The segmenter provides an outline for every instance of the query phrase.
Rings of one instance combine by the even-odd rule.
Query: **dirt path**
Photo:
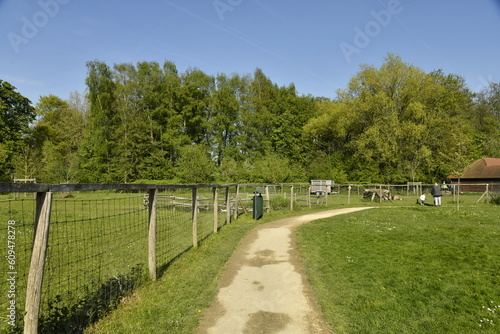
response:
[[[340,214],[362,210],[367,208],[350,208],[333,210],[278,220],[258,227],[246,237],[228,262],[226,271],[221,280],[217,299],[207,312],[197,333],[202,334],[293,334],[332,333],[331,329],[324,322],[304,273],[304,269],[294,246],[294,230],[297,226],[315,220],[329,217]]]

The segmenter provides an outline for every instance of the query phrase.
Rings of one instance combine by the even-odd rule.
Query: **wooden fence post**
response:
[[[486,203],[490,203],[490,195],[489,184],[486,184]]]
[[[229,195],[230,191],[230,186],[226,187],[225,195],[226,211],[226,224],[230,224],[231,222],[231,207]]]
[[[294,207],[294,186],[292,186],[294,185],[290,186],[290,210],[293,211]]]
[[[265,197],[266,195],[265,200],[267,201],[266,212],[267,213],[269,213],[271,209],[271,204],[269,191],[269,187],[267,184],[265,187]]]
[[[307,190],[306,201],[307,199],[307,204],[308,208],[311,208],[312,207],[311,198],[311,191],[312,187],[310,186],[308,186]]]
[[[52,192],[40,192],[36,194],[36,206],[35,233],[27,286],[24,322],[24,333],[31,334],[36,334],[38,331],[38,321],[40,309],[41,294],[46,253],[48,241],[50,220],[51,208]]]
[[[217,187],[213,187],[213,206],[214,228],[214,233],[217,233],[218,231],[218,189]]]
[[[236,185],[236,194],[235,198],[234,213],[234,219],[237,219],[238,217],[239,196],[239,192],[240,186],[238,185],[240,184]]]
[[[193,247],[196,248],[198,247],[198,240],[197,236],[198,232],[197,220],[198,216],[198,187],[197,189],[196,187],[192,189],[192,223],[193,243]]]
[[[148,250],[148,263],[150,276],[153,281],[157,280],[156,255],[156,235],[157,213],[157,199],[158,189],[150,189],[149,192],[149,199],[148,203],[149,213],[149,227]]]

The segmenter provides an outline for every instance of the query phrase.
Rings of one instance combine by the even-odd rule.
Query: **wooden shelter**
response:
[[[484,192],[487,184],[491,192],[500,192],[500,158],[483,158],[474,162],[465,168],[462,176],[460,176],[461,192]],[[451,175],[447,177],[453,185],[458,183],[459,179],[457,175]]]

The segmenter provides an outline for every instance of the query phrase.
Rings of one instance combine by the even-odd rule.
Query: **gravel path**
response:
[[[197,333],[202,334],[297,334],[332,333],[328,325],[324,322],[304,273],[304,269],[294,246],[294,230],[297,226],[315,220],[361,210],[367,208],[349,208],[332,210],[279,220],[262,225],[255,229],[244,239],[227,264],[227,268],[219,284],[219,292],[216,300],[207,312]]]

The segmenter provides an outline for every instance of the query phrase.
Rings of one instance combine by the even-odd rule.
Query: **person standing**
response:
[[[442,194],[441,193],[441,188],[440,186],[436,181],[434,185],[432,188],[431,193],[434,199],[434,206],[441,206],[441,198]]]
[[[422,193],[420,197],[420,205],[425,205],[426,195],[425,193]]]

